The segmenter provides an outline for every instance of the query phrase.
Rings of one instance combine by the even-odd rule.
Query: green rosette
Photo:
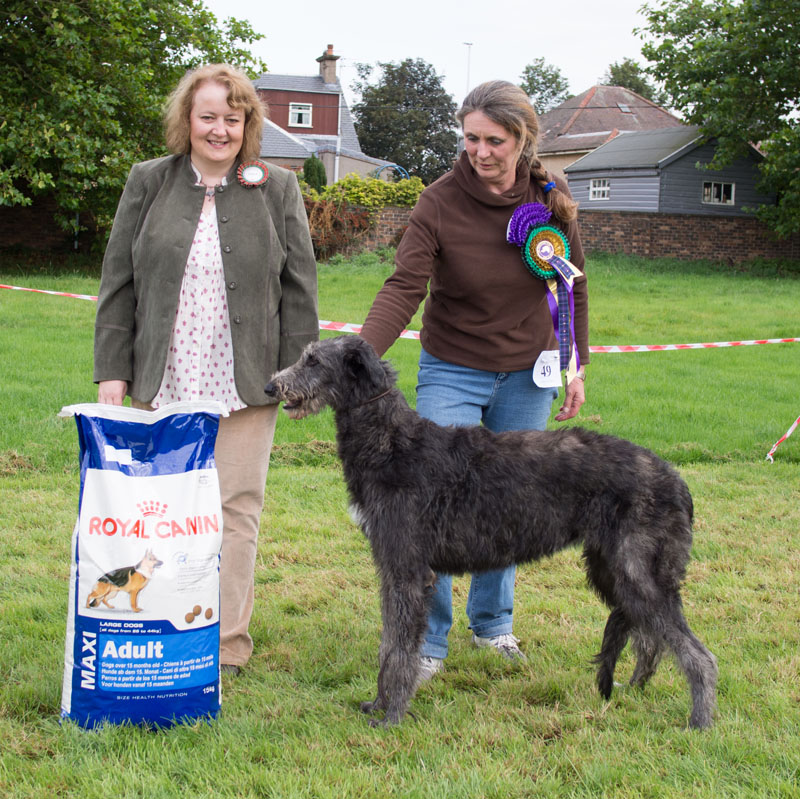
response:
[[[549,263],[549,258],[556,254],[568,261],[570,254],[569,243],[565,235],[555,227],[544,225],[532,228],[528,235],[522,248],[523,260],[527,269],[535,276],[544,280],[555,279],[558,273]]]

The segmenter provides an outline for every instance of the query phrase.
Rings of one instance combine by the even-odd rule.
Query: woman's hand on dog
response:
[[[122,406],[127,390],[127,382],[120,380],[107,380],[98,382],[98,403]]]

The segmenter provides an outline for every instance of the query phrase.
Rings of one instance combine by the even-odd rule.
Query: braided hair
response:
[[[466,115],[475,112],[480,112],[514,136],[520,144],[519,160],[527,163],[533,177],[545,192],[546,205],[559,221],[567,223],[577,219],[577,203],[567,194],[559,190],[538,157],[537,144],[539,129],[537,116],[528,96],[521,88],[507,81],[494,80],[483,83],[470,91],[456,115],[457,120],[462,126]]]

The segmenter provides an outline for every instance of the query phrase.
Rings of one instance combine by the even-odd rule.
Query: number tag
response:
[[[533,381],[539,388],[562,387],[562,381],[560,369],[560,356],[558,350],[542,351],[537,360],[533,369]]]

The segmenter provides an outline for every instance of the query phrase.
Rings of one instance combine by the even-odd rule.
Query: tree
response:
[[[626,88],[659,105],[663,105],[667,99],[666,95],[649,82],[647,73],[641,65],[631,58],[624,58],[622,62],[615,62],[609,65],[608,69],[602,80],[603,85],[616,86]]]
[[[358,63],[357,70],[360,80],[353,83],[353,88],[360,96],[359,102],[353,105],[357,134],[363,151],[371,156],[387,160],[402,166],[412,175],[418,176],[427,185],[451,168],[456,154],[457,137],[454,118],[456,106],[433,67],[421,59],[406,59],[399,63],[377,63],[382,74],[375,85],[368,83],[374,67]]]
[[[313,154],[303,162],[303,177],[305,181],[309,186],[317,191],[322,190],[327,184],[327,176],[324,164]]]
[[[762,189],[778,193],[778,205],[760,207],[757,214],[782,236],[800,230],[800,123],[796,114],[800,105],[800,6],[798,0],[669,0],[656,9],[645,7],[647,26],[638,33],[647,40],[641,51],[652,64],[647,71],[665,85],[673,107],[682,110],[690,123],[699,125],[703,134],[718,141],[713,167],[722,167],[748,151],[749,143],[761,144],[766,157],[761,165]]]
[[[67,230],[78,230],[78,213],[103,228],[109,226],[132,163],[165,154],[160,116],[165,99],[185,71],[205,62],[228,62],[246,69],[254,63],[251,54],[236,43],[248,44],[261,38],[248,24],[229,18],[220,31],[215,16],[204,8],[201,0],[5,0],[0,21],[0,205],[28,205],[37,194],[52,193],[58,205],[57,221]]]
[[[560,104],[570,97],[568,81],[557,67],[546,64],[544,58],[539,57],[525,67],[520,78],[521,82],[520,86],[528,94],[537,113],[542,114]]]

